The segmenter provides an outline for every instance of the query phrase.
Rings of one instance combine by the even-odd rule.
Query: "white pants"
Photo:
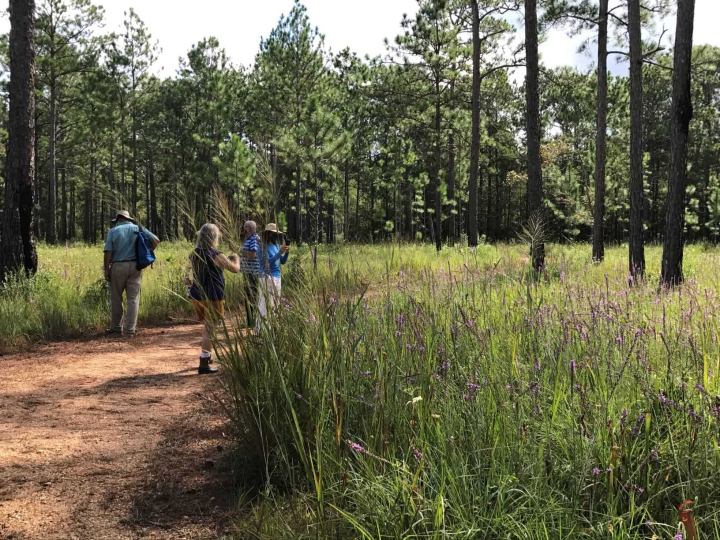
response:
[[[261,321],[265,319],[265,324],[269,324],[268,315],[274,310],[280,299],[281,295],[281,278],[269,276],[262,276],[259,281],[258,308],[259,316],[256,323],[256,328],[259,330],[261,326]]]

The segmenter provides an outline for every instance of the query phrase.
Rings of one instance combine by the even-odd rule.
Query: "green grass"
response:
[[[16,350],[36,341],[85,336],[101,331],[109,325],[109,293],[102,275],[102,246],[89,246],[53,247],[42,245],[38,249],[39,273],[31,279],[14,279],[0,288],[0,352]],[[182,279],[191,245],[184,243],[163,243],[157,253],[158,259],[154,266],[144,271],[139,319],[140,326],[166,323],[170,317],[189,320],[192,316]],[[239,280],[230,281],[230,293],[237,297]]]
[[[320,256],[314,273],[306,256],[302,262],[304,280],[288,280],[287,301],[271,327],[258,340],[229,339],[222,355],[231,415],[244,442],[242,456],[250,469],[261,471],[258,492],[238,522],[238,538],[651,538],[672,538],[678,530],[677,503],[694,498],[694,515],[705,538],[717,533],[720,495],[718,436],[720,352],[716,314],[719,300],[717,277],[706,269],[717,267],[718,251],[691,246],[686,255],[689,283],[676,292],[657,292],[658,248],[648,249],[649,280],[632,288],[626,282],[626,250],[612,249],[603,265],[588,264],[588,246],[550,248],[548,273],[537,281],[527,274],[525,247],[505,246],[447,250],[437,256],[430,247],[361,246],[340,248]]]
[[[528,273],[526,247],[509,245],[446,249],[438,255],[430,246],[321,246],[315,264],[308,250],[294,248],[283,275],[284,303],[270,326],[258,337],[246,338],[229,330],[218,343],[227,410],[239,441],[238,459],[245,464],[246,490],[236,521],[237,538],[419,538],[606,539],[672,538],[679,530],[677,504],[690,498],[702,538],[720,537],[720,379],[718,249],[691,245],[685,252],[686,285],[672,292],[657,290],[660,248],[647,249],[648,279],[643,285],[627,285],[627,248],[610,248],[602,265],[589,263],[589,246],[549,246],[547,272],[538,279]],[[107,325],[107,297],[100,275],[100,248],[40,248],[41,271],[35,279],[12,282],[0,293],[0,337],[4,348],[17,348],[30,341],[88,334]],[[154,324],[172,317],[191,318],[181,279],[190,244],[162,244],[156,267],[145,272],[140,324]],[[229,319],[242,318],[239,277],[229,277]]]

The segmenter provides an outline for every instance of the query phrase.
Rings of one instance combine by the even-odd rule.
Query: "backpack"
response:
[[[144,233],[144,229],[140,226],[138,226],[138,230],[136,242],[136,267],[138,271],[152,265],[155,261],[156,257],[152,249],[152,240]]]

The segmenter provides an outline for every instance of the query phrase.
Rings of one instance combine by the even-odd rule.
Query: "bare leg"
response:
[[[207,319],[204,323],[203,328],[201,344],[201,349],[204,351],[211,352],[211,339],[210,341],[211,327],[212,323]]]

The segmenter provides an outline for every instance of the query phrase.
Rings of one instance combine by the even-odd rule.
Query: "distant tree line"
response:
[[[674,55],[663,47],[659,25],[678,3],[592,0],[418,0],[417,15],[402,19],[403,32],[389,43],[383,58],[362,58],[349,50],[330,52],[299,2],[263,40],[252,66],[234,66],[215,37],[208,37],[192,46],[172,77],[160,78],[152,73],[158,46],[136,13],[128,10],[122,32],[102,33],[103,9],[87,0],[36,0],[34,34],[35,47],[34,236],[49,243],[99,242],[115,209],[126,207],[163,238],[191,238],[194,224],[211,216],[214,189],[222,190],[240,215],[281,221],[292,238],[304,242],[419,240],[433,242],[439,250],[446,243],[511,240],[530,228],[539,238],[532,256],[536,267],[543,266],[542,241],[593,241],[593,258],[602,260],[605,243],[630,241],[630,273],[644,273],[643,243],[662,241],[668,225],[685,240],[717,242],[720,234],[720,49],[708,46],[688,47],[692,118],[686,138],[686,166],[672,162]],[[544,68],[537,54],[537,36],[551,26],[591,33],[599,69]],[[630,59],[630,77],[615,76],[606,72],[609,57]],[[672,190],[671,171],[688,171],[680,193]],[[669,201],[676,207],[679,199],[684,214],[667,222]],[[2,108],[2,139],[7,138],[8,106]],[[526,84],[513,78],[516,68],[526,66]],[[0,52],[8,58],[8,39]]]

